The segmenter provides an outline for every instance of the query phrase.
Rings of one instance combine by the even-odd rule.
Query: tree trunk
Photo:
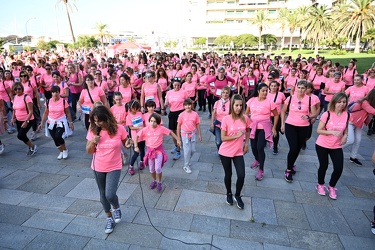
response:
[[[319,43],[319,39],[316,39],[315,44],[314,54],[317,55],[318,53]]]
[[[290,35],[291,33],[290,37],[289,48],[289,53],[293,52],[292,51],[292,45],[293,37],[294,29],[292,30],[290,30]]]
[[[101,42],[103,51],[104,49],[104,40],[102,35],[101,37]]]
[[[64,1],[66,9],[66,11],[69,23],[71,33],[73,41],[73,43],[75,43],[75,39],[73,30],[70,17],[68,9],[67,3]]]
[[[301,52],[302,48],[302,30],[300,27],[300,34],[299,38],[300,36],[299,45],[299,49]]]
[[[261,39],[262,29],[260,26],[259,31],[259,35],[258,48],[259,53],[261,50]]]
[[[355,53],[360,53],[360,38],[358,34],[357,34],[355,47],[354,52]]]
[[[285,33],[284,29],[282,29],[282,36],[280,50],[282,51],[284,47],[285,37],[284,33]]]

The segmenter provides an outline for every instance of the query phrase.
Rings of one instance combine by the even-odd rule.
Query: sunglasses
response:
[[[272,80],[274,78],[271,77],[270,79],[270,77],[267,79]]]
[[[301,110],[302,109],[301,104],[302,104],[300,100],[298,103],[298,110]]]
[[[222,107],[222,111],[226,112],[224,111],[226,111],[224,104]]]
[[[181,81],[181,78],[176,77],[172,79],[175,81]]]
[[[47,70],[51,70],[51,68],[44,68]]]
[[[237,70],[232,70],[232,72],[237,72]]]
[[[94,75],[101,75],[101,73],[97,73]]]
[[[216,71],[211,71],[211,70],[208,72],[213,73]]]
[[[20,75],[20,77],[27,77],[27,75]]]
[[[20,87],[16,88],[14,88],[14,91],[18,91],[23,89]]]

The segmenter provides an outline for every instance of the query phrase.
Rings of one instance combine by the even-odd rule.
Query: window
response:
[[[235,4],[235,1],[229,1],[226,3],[230,5]]]
[[[276,14],[276,10],[268,10],[268,13],[271,15]]]
[[[236,15],[243,15],[244,11],[236,11]]]
[[[234,23],[234,20],[226,20],[226,23]]]
[[[226,14],[229,15],[234,15],[234,11],[227,11]]]

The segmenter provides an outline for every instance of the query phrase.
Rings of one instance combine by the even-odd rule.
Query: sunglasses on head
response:
[[[301,104],[302,104],[300,100],[298,103],[298,110],[301,110],[302,109]]]
[[[177,77],[173,78],[174,81],[181,81],[181,78]]]

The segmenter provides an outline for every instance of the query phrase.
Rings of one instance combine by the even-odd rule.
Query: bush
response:
[[[366,52],[369,54],[375,54],[375,49],[370,49]]]
[[[331,50],[331,55],[346,55],[347,51],[346,53],[346,50],[337,49],[332,51]]]

